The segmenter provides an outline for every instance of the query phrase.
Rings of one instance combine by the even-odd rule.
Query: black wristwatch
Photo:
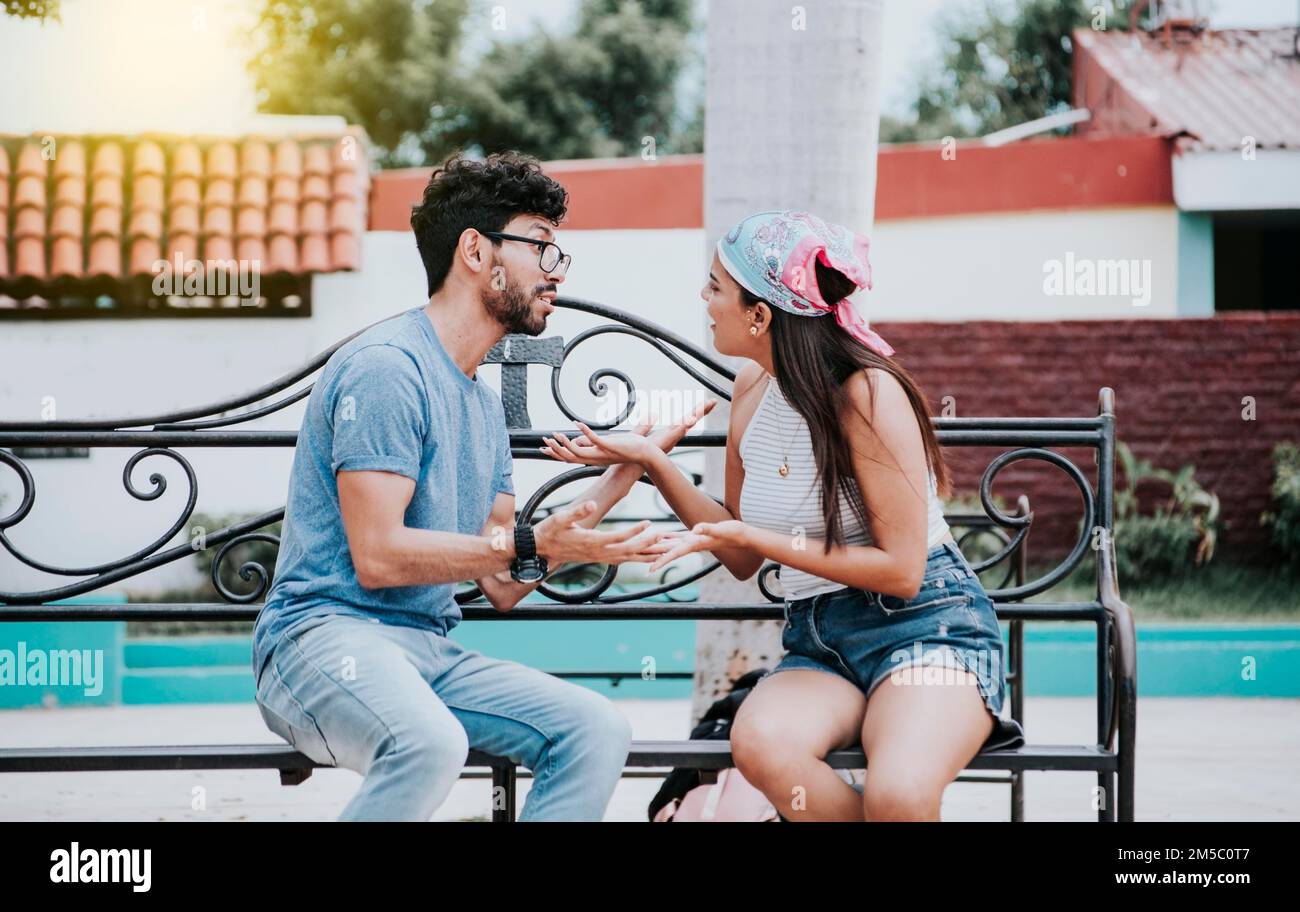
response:
[[[516,556],[510,565],[511,577],[517,582],[529,584],[541,581],[547,572],[548,568],[546,560],[537,554],[533,527],[525,522],[516,524],[514,528],[514,539]]]

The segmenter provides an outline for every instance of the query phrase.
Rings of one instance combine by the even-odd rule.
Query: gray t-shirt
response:
[[[335,472],[343,470],[380,470],[412,478],[417,485],[405,515],[406,527],[479,535],[498,492],[513,494],[511,451],[501,398],[477,376],[469,379],[443,347],[422,305],[369,329],[343,346],[329,358],[308,400],[292,466],[284,526],[274,580],[254,629],[253,671],[257,679],[280,638],[301,624],[330,615],[345,615],[445,634],[463,618],[451,583],[366,589],[358,583],[342,520]]]

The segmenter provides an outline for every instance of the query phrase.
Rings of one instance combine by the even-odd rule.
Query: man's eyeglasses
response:
[[[531,244],[540,248],[539,257],[539,265],[544,272],[565,274],[571,262],[571,255],[564,254],[558,246],[552,242],[539,239],[493,231],[481,232],[486,236],[502,240],[513,240]]]

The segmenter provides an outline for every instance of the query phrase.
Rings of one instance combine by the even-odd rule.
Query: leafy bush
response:
[[[1272,508],[1261,515],[1261,523],[1270,530],[1272,543],[1279,550],[1282,564],[1294,573],[1300,573],[1300,446],[1290,442],[1278,444],[1273,450],[1274,478],[1271,491]]]
[[[1117,486],[1115,494],[1115,541],[1117,569],[1122,579],[1138,583],[1167,579],[1211,561],[1220,531],[1220,508],[1218,496],[1206,490],[1194,479],[1195,467],[1189,463],[1175,472],[1155,467],[1150,461],[1136,459],[1127,445],[1120,441],[1116,447],[1123,474],[1123,487]],[[1139,514],[1138,486],[1147,481],[1156,481],[1168,485],[1171,492],[1168,500],[1156,506],[1154,515]]]

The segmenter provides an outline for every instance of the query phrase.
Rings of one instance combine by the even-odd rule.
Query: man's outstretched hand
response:
[[[537,551],[552,568],[568,562],[606,564],[618,564],[626,562],[652,562],[661,555],[646,550],[665,533],[652,530],[647,532],[651,521],[643,520],[628,528],[611,531],[599,531],[579,525],[580,521],[589,516],[597,509],[596,501],[588,500],[558,510],[536,525],[534,531]]]

